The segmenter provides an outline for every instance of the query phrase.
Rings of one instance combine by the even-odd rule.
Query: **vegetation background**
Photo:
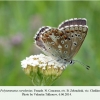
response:
[[[85,18],[87,19],[87,23],[89,28],[87,36],[81,48],[78,53],[74,58],[90,66],[90,70],[85,70],[87,69],[83,66],[77,63],[71,66],[68,66],[59,79],[54,82],[52,86],[96,86],[100,85],[100,2],[98,1],[7,1],[1,1],[0,4],[0,85],[3,86],[32,86],[32,83],[30,79],[23,71],[21,67],[21,60],[22,60],[31,55],[39,54],[42,52],[34,45],[34,41],[33,38],[39,28],[43,26],[49,26],[56,27],[63,21],[67,19],[74,18]]]

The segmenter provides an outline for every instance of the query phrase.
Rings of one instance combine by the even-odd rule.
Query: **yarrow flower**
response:
[[[41,54],[39,55],[33,55],[35,56],[31,55],[30,57],[25,57],[27,58],[21,61],[21,65],[24,71],[32,80],[33,85],[40,86],[45,86],[52,85],[52,84],[62,73],[65,68],[66,67],[59,64],[54,60],[50,57],[48,56],[43,55],[45,54]]]

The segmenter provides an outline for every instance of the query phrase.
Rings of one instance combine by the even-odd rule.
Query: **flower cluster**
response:
[[[62,73],[65,68],[66,67],[59,64],[50,57],[48,56],[43,55],[45,54],[41,54],[39,55],[33,55],[35,56],[31,55],[30,57],[26,57],[26,60],[25,58],[22,62],[21,60],[21,65],[25,73],[32,79],[33,85],[37,85],[38,86],[42,85],[44,86],[51,85]]]

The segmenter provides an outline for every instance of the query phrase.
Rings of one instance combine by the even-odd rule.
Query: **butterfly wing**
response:
[[[70,60],[79,50],[87,34],[88,28],[88,26],[86,24],[86,19],[84,18],[78,18],[80,19],[75,18],[73,19],[72,19],[65,21],[61,24],[60,24],[58,28],[62,30],[65,30],[65,32],[68,36],[69,40],[70,38],[71,44],[69,55]]]
[[[58,60],[61,59],[66,59],[68,62],[70,58],[70,54],[71,42],[69,36],[70,38],[70,34],[66,34],[65,30],[64,29],[62,30],[56,28],[52,28],[47,31],[44,31],[44,32],[41,37],[42,40],[47,52],[48,52],[50,56],[57,60],[58,58]]]
[[[86,24],[86,20],[84,19],[75,19],[77,18],[65,21],[61,24],[60,24],[58,28],[52,28],[47,26],[43,27],[38,31],[35,39],[36,41],[37,46],[41,48],[44,52],[52,57],[57,60],[62,59],[66,59],[67,62],[71,60],[73,56],[77,53],[81,46],[84,40],[87,33],[88,28]]]
[[[43,26],[43,28],[42,26],[36,34],[35,37],[34,36],[36,46],[40,48],[40,49],[45,51],[46,49],[41,39],[41,37],[42,33],[50,28],[49,26]]]
[[[66,20],[65,21],[61,23],[58,27],[59,29],[63,28],[67,26],[74,25],[86,25],[86,19],[84,18],[76,18],[72,19]]]

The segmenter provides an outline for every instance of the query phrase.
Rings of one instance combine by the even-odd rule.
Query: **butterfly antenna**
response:
[[[72,60],[75,62],[77,62],[86,67],[87,70],[91,69],[90,68],[90,66],[86,65],[83,63],[77,60]]]

